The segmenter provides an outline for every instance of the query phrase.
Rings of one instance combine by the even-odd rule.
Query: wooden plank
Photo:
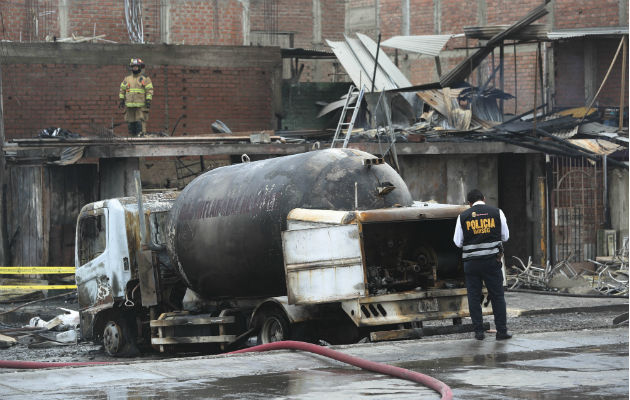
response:
[[[17,344],[17,340],[14,338],[0,334],[0,348],[7,348]]]
[[[155,345],[163,345],[186,344],[216,343],[231,343],[236,339],[236,335],[224,335],[220,336],[202,336],[180,337],[151,338],[151,343]]]

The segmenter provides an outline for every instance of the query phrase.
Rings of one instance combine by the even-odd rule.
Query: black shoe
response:
[[[496,340],[506,340],[512,338],[512,335],[506,332],[504,333],[497,332],[496,336]]]
[[[484,332],[475,332],[475,336],[474,334],[475,339],[479,340],[483,340],[485,337],[485,336]]]

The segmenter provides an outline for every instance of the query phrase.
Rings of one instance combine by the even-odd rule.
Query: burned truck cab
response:
[[[117,335],[134,336],[138,328],[136,317],[145,313],[141,308],[158,304],[157,299],[160,295],[158,285],[159,277],[154,266],[167,261],[166,250],[162,254],[143,248],[140,235],[140,221],[146,224],[146,230],[152,237],[151,242],[163,243],[163,228],[166,215],[176,197],[175,193],[162,193],[158,194],[143,195],[144,213],[147,218],[139,218],[137,197],[118,198],[100,201],[88,204],[82,208],[77,220],[75,243],[75,276],[77,287],[79,308],[81,319],[81,333],[83,338],[98,340],[108,335],[113,335],[112,340]],[[124,345],[123,340],[116,340],[112,345],[116,348]]]

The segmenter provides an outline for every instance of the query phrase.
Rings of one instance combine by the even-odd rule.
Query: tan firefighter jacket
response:
[[[125,100],[126,107],[145,107],[145,100],[152,100],[153,92],[153,85],[150,78],[138,73],[136,77],[132,74],[124,79],[120,86],[119,98]]]

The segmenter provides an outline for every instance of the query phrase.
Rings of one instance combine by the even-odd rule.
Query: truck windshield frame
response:
[[[107,245],[107,224],[106,213],[104,209],[100,209],[88,214],[81,216],[79,223],[79,234],[80,244],[78,250],[78,257],[80,265],[85,265],[105,252]]]

